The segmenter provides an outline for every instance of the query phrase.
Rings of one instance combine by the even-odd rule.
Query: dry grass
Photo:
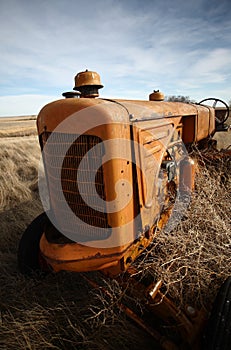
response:
[[[36,127],[35,129],[36,123],[36,116],[29,116],[25,117],[21,117],[23,118],[16,117],[0,118],[0,138],[17,137],[36,135]]]
[[[154,341],[127,320],[123,314],[112,306],[110,300],[106,301],[99,291],[93,290],[80,275],[73,273],[61,273],[47,276],[41,280],[36,275],[34,279],[28,280],[18,272],[17,263],[17,246],[22,233],[30,222],[43,211],[38,194],[37,181],[37,172],[40,155],[37,137],[33,136],[17,137],[13,134],[11,138],[0,138],[0,229],[1,233],[0,254],[0,348],[8,350],[43,349],[87,349],[91,350],[114,349],[153,349]],[[20,120],[14,125],[15,129],[21,128]]]
[[[0,348],[8,350],[37,349],[101,349],[157,349],[156,344],[148,336],[127,320],[117,307],[117,302],[122,293],[117,283],[113,281],[106,283],[112,298],[105,298],[100,289],[96,290],[90,287],[79,274],[64,272],[42,278],[27,279],[17,271],[17,247],[22,232],[35,217],[43,211],[37,191],[37,169],[40,156],[37,138],[33,135],[25,137],[0,138],[0,228],[1,232],[0,261]],[[151,274],[156,279],[162,278],[170,295],[179,305],[190,304],[210,308],[221,282],[231,274],[231,243],[230,220],[231,182],[230,177],[231,159],[203,164],[204,157],[197,152],[200,171],[197,176],[195,193],[192,202],[183,219],[172,233],[163,232],[157,237],[151,250],[139,260],[140,272]]]
[[[37,137],[31,136],[27,137],[0,138],[1,159],[0,164],[0,210],[2,211],[11,208],[20,202],[31,200],[33,197],[33,191],[36,187],[38,162],[40,158],[38,142]]]
[[[152,274],[158,280],[163,280],[168,292],[175,302],[182,307],[186,305],[193,305],[199,308],[204,307],[209,310],[217,292],[221,284],[227,277],[231,275],[231,225],[230,214],[231,192],[231,156],[223,160],[205,160],[207,154],[200,154],[198,151],[194,156],[200,164],[196,179],[196,186],[191,203],[184,215],[182,220],[172,232],[164,231],[157,237],[151,250],[144,258],[140,264],[143,269],[142,273]]]

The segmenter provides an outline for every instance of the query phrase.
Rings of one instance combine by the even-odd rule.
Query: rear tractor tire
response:
[[[18,247],[18,266],[21,273],[28,276],[32,276],[36,274],[41,274],[49,272],[49,268],[42,256],[40,252],[39,243],[40,245],[40,240],[44,231],[44,228],[48,220],[46,213],[44,212],[37,217],[32,221],[24,232],[20,240]]]
[[[231,350],[231,277],[229,277],[223,284],[220,289],[215,300],[210,317],[208,322],[204,339],[204,344],[203,349],[210,350]]]

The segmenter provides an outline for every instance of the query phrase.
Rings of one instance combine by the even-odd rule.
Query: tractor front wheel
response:
[[[25,275],[31,276],[36,273],[42,273],[48,271],[48,267],[45,261],[41,255],[39,245],[41,237],[44,231],[44,228],[48,220],[46,213],[44,212],[34,219],[24,232],[20,240],[18,248],[18,266],[21,273]]]

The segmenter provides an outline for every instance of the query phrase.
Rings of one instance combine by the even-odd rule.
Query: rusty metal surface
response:
[[[68,230],[81,232],[82,241],[61,241],[49,240],[49,234],[44,233],[40,241],[41,255],[54,271],[66,270],[80,272],[102,270],[104,276],[115,278],[130,297],[139,301],[147,310],[178,331],[181,338],[180,344],[176,344],[160,334],[156,329],[125,303],[120,303],[120,308],[134,321],[158,341],[163,349],[174,350],[179,346],[183,349],[199,349],[201,334],[206,318],[206,312],[202,310],[194,310],[191,306],[186,310],[179,309],[168,297],[162,289],[162,281],[153,281],[148,285],[136,277],[138,273],[131,265],[148,247],[167,222],[173,210],[175,197],[169,199],[174,190],[186,194],[194,189],[195,165],[189,156],[182,158],[184,144],[191,145],[202,140],[206,143],[214,133],[216,117],[214,108],[199,104],[176,102],[163,102],[164,95],[157,91],[150,95],[151,101],[141,101],[135,100],[82,98],[98,96],[98,88],[103,87],[98,73],[85,71],[78,74],[75,78],[75,88],[82,92],[80,98],[71,98],[73,94],[66,94],[67,99],[58,100],[47,105],[40,111],[37,120],[37,126],[43,151],[43,158],[45,163],[51,206],[64,236]],[[84,180],[77,183],[83,185],[87,198],[97,197],[92,189],[92,174],[96,174],[93,182],[101,199],[105,201],[103,206],[98,205],[94,211],[82,198],[76,182],[78,169],[82,159],[91,149],[98,145],[102,148],[94,155],[95,165],[88,161],[86,168],[82,169]],[[65,200],[72,212],[69,216],[61,209],[60,193],[64,194]],[[118,200],[115,186],[121,180],[120,192],[124,193],[129,201],[123,206],[124,198]],[[96,236],[85,225],[109,230]],[[84,222],[80,226],[70,225],[72,213]],[[60,168],[62,188],[58,194],[57,188],[60,179],[53,170]],[[98,287],[97,283],[83,275],[84,279],[94,287]],[[50,134],[57,137],[46,150]],[[124,190],[126,182],[132,185],[132,195],[128,190]],[[107,212],[107,206],[113,201],[113,212]],[[64,157],[61,167],[58,160],[64,153]],[[139,224],[133,220],[140,213]],[[104,162],[105,154],[112,157]],[[221,155],[212,155],[212,161]],[[102,163],[99,169],[97,159]],[[129,155],[129,160],[121,155]],[[102,289],[107,296],[109,291]],[[218,116],[223,111],[216,111]],[[112,144],[106,144],[109,139]],[[231,151],[227,150],[228,157]]]
[[[43,239],[41,243],[41,250],[45,257],[54,265],[54,269],[65,269],[77,271],[101,269],[111,265],[117,274],[127,268],[125,262],[121,264],[120,260],[124,255],[125,261],[130,259],[134,260],[138,254],[139,249],[134,249],[132,255],[128,248],[138,236],[146,231],[146,227],[152,228],[161,210],[158,200],[158,176],[163,159],[167,156],[166,151],[169,147],[176,148],[174,153],[178,153],[180,139],[184,132],[182,120],[182,114],[196,112],[196,106],[180,103],[151,102],[147,101],[118,102],[89,99],[67,99],[57,101],[46,106],[40,113],[38,120],[38,128],[41,133],[41,139],[53,131],[52,136],[58,134],[58,140],[51,148],[51,154],[47,154],[46,145],[47,137],[44,138],[44,157],[48,177],[50,196],[52,206],[56,220],[61,226],[60,232],[66,232],[65,225],[70,226],[71,219],[65,216],[59,207],[61,202],[56,192],[57,187],[53,170],[58,167],[55,162],[56,157],[61,158],[61,148],[60,138],[70,133],[74,136],[81,133],[81,128],[89,127],[83,136],[88,139],[96,138],[105,142],[105,153],[110,154],[112,159],[104,164],[101,174],[104,179],[99,181],[103,187],[103,197],[109,202],[115,199],[115,184],[121,180],[133,184],[137,175],[139,196],[133,191],[133,198],[130,198],[128,204],[120,210],[117,202],[118,209],[108,213],[103,219],[104,223],[104,229],[108,225],[114,229],[114,233],[100,241],[88,236],[84,237],[87,244],[83,248],[81,244],[63,246],[50,244]],[[80,161],[83,156],[80,149],[82,142],[75,142],[67,147],[69,153],[64,154],[64,159],[69,158],[62,165],[61,179],[65,184],[68,180],[68,196],[67,201],[72,210],[77,213],[81,211],[84,206],[82,202],[76,206],[75,202],[78,198],[77,193],[74,187],[70,188],[71,175],[75,167],[76,161]],[[132,121],[134,141],[139,145],[135,150],[135,163],[139,165],[135,170],[132,166],[132,162],[122,156],[118,159],[113,159],[116,154],[123,154],[124,149],[132,160],[131,129],[126,123],[131,119],[128,113],[129,109],[133,112]],[[137,214],[135,202],[142,206],[141,221],[141,228],[134,224],[133,220]],[[62,122],[70,117],[72,121],[59,130],[54,129]],[[90,225],[95,215],[90,215],[85,211],[81,215],[89,218]],[[97,118],[105,123],[91,129]],[[105,257],[105,250],[100,248],[110,246],[117,247],[108,251]],[[172,108],[171,117],[167,111],[170,107]],[[203,112],[209,109],[198,106]],[[69,154],[73,147],[75,154]],[[109,145],[104,141],[111,140]],[[160,110],[162,118],[158,118]],[[98,247],[96,251],[90,247]],[[75,184],[76,178],[75,174],[73,180]],[[83,112],[79,117],[78,111]],[[123,141],[127,141],[124,148]],[[81,140],[79,135],[76,140]],[[163,119],[163,113],[167,117]],[[164,180],[161,186],[165,186]],[[63,189],[65,193],[66,184]],[[164,220],[168,219],[166,214]],[[84,236],[85,228],[82,235]]]
[[[195,132],[193,141],[197,141],[210,135],[215,130],[215,117],[212,107],[200,106],[200,105],[177,102],[151,101],[141,101],[117,100],[95,99],[85,98],[87,99],[71,99],[59,100],[46,105],[40,112],[37,119],[38,133],[41,134],[45,129],[48,131],[52,131],[63,121],[75,113],[77,113],[86,109],[86,121],[91,129],[91,114],[95,119],[100,114],[102,124],[102,116],[105,116],[105,124],[109,121],[114,122],[121,122],[128,123],[136,121],[153,120],[167,118],[193,116],[194,120],[186,134]],[[183,124],[187,127],[187,122]],[[78,119],[78,114],[76,116]]]

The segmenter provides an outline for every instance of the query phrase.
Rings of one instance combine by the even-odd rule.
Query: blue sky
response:
[[[100,92],[102,97],[141,99],[147,99],[149,94],[154,89],[159,89],[167,95],[185,95],[198,101],[206,97],[216,97],[229,101],[231,97],[231,1],[197,0],[169,0],[165,1],[147,0],[88,0],[83,1],[61,0],[0,0],[0,116],[37,114],[44,104],[61,97],[62,92],[73,90],[75,73],[87,69],[96,71],[100,74],[104,88]]]

